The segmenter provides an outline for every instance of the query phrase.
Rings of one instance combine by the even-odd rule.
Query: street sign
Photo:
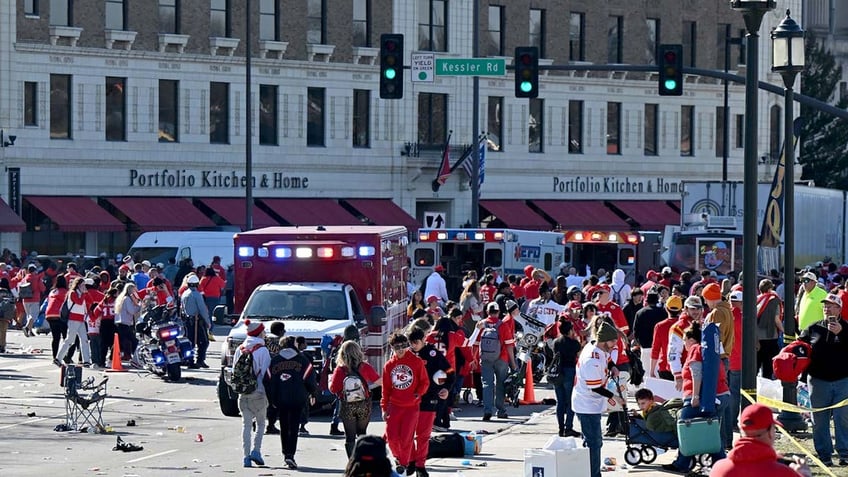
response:
[[[433,82],[435,55],[432,53],[413,53],[411,56],[411,80],[414,82]]]
[[[436,69],[435,74],[441,76],[504,76],[506,72],[505,58],[461,58],[457,59],[449,58],[440,58],[435,60]]]
[[[424,228],[442,229],[446,228],[446,214],[442,212],[425,211],[424,216]]]

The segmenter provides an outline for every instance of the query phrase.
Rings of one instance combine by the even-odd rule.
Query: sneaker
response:
[[[673,463],[669,463],[667,464],[663,464],[661,467],[664,471],[678,473],[687,473],[687,471],[685,471],[678,469]]]
[[[299,435],[303,436],[307,436],[310,435],[308,430],[304,427],[306,426],[301,426],[299,430]]]
[[[252,467],[252,461],[250,457],[244,457],[243,461],[243,465],[245,468],[249,468]]]
[[[330,433],[328,433],[332,436],[344,436],[344,432],[339,429],[337,425],[331,425]]]
[[[838,465],[841,466],[848,466],[848,459],[842,458],[840,458],[838,462]]]
[[[482,420],[487,422],[490,421],[491,421],[492,415],[491,413],[484,413]]]
[[[415,463],[411,463],[406,467],[405,471],[406,469],[405,475],[407,476],[411,476],[416,473],[416,465]]]
[[[615,430],[609,430],[604,433],[604,437],[610,437],[608,438],[616,437],[618,434],[619,433]]]
[[[416,467],[416,477],[429,477],[429,473],[427,471],[424,467]]]
[[[81,365],[85,368],[91,368],[92,366],[93,365],[89,362],[85,362]]]
[[[249,459],[255,463],[260,466],[264,466],[265,464],[263,459],[261,455],[258,451],[255,450],[250,453],[249,458]]]
[[[267,426],[265,432],[266,435],[278,435],[280,434],[280,430],[274,426],[272,424],[271,426]]]
[[[448,428],[443,427],[434,425],[432,429],[433,431],[438,432],[448,432]]]
[[[289,457],[285,458],[285,464],[288,468],[292,470],[296,470],[298,467],[293,457]]]
[[[497,418],[502,419],[506,419],[509,417],[508,414],[504,411],[499,411],[497,414]]]
[[[451,411],[449,416],[451,420],[457,420],[457,418],[454,411]],[[457,412],[459,412],[459,410],[455,411]]]
[[[563,437],[571,437],[580,438],[582,434],[572,429],[567,429],[563,431]]]
[[[64,363],[61,361],[55,358],[53,360],[53,364],[60,368],[64,366]]]
[[[395,469],[396,473],[400,475],[405,475],[406,469],[407,468],[399,463],[397,463]]]
[[[208,369],[210,366],[204,362],[201,362],[197,365],[201,368]]]

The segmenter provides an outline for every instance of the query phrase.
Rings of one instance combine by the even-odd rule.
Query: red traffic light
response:
[[[665,51],[664,56],[665,62],[670,63],[674,63],[676,60],[676,53],[673,51]]]
[[[529,54],[521,54],[519,58],[520,63],[524,65],[530,65],[532,62],[532,56]]]
[[[388,51],[389,52],[394,52],[397,48],[397,42],[393,40],[388,40],[384,42],[384,49]]]

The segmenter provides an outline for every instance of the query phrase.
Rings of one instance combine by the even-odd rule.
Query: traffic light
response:
[[[660,45],[658,52],[659,62],[659,79],[658,90],[660,96],[681,96],[683,92],[683,64],[682,45],[677,44],[675,45]]]
[[[401,99],[403,96],[403,57],[404,51],[402,34],[382,34],[380,40],[380,98],[385,99]]]
[[[518,98],[534,98],[538,97],[539,82],[539,51],[537,47],[516,47],[514,60],[515,70],[515,96]]]

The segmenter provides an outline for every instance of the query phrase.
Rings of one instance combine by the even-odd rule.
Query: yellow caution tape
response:
[[[848,406],[848,399],[845,399],[833,405],[825,407],[819,408],[804,407],[787,403],[767,397],[761,395],[757,395],[756,390],[741,390],[741,393],[745,395],[754,402],[752,395],[756,395],[756,402],[760,403],[779,410],[800,413],[816,412],[835,409],[838,408]]]
[[[803,453],[808,460],[814,463],[824,471],[828,475],[832,477],[837,477],[830,469],[807,449],[791,436],[789,432],[784,429],[780,426],[776,426],[783,436],[789,440],[793,445]],[[743,389],[740,394],[745,397],[750,403],[754,403],[754,400],[750,394]],[[767,405],[769,405],[761,401],[762,397],[758,396],[756,401]],[[801,409],[809,410],[806,408],[798,408]]]

